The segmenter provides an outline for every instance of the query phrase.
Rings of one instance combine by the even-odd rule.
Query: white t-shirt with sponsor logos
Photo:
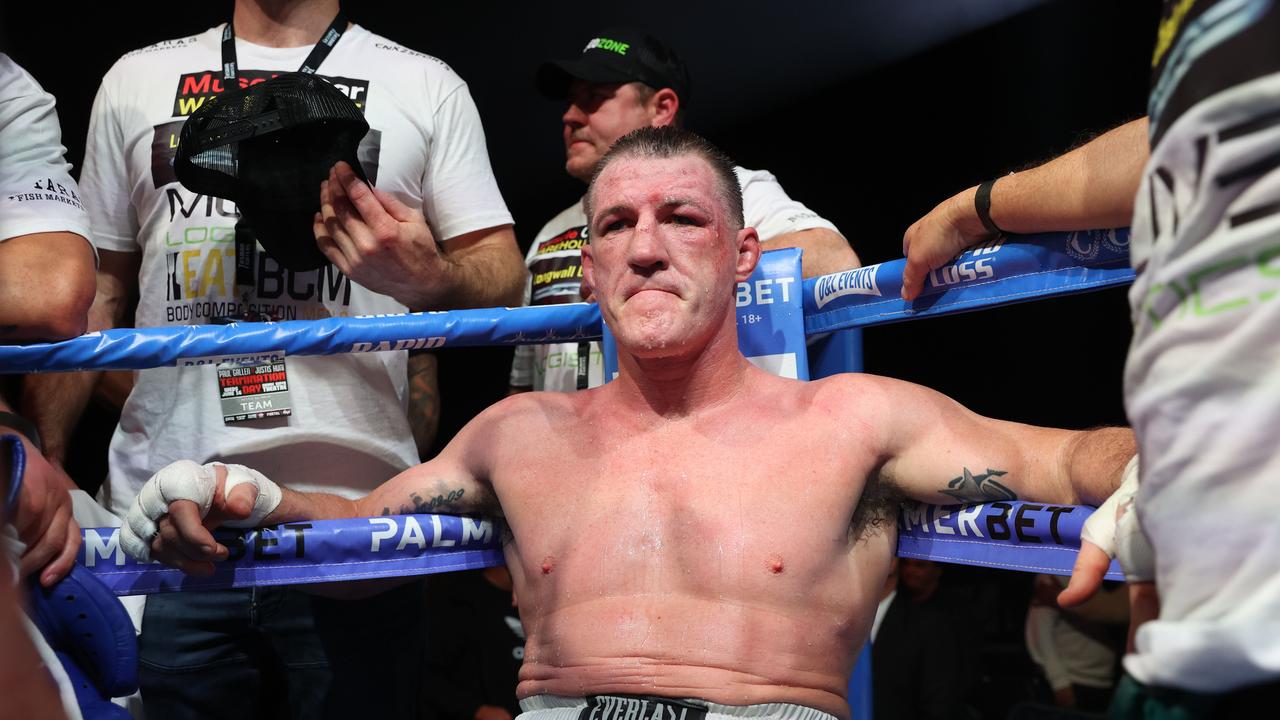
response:
[[[580,248],[586,241],[584,232],[587,221],[581,200],[557,215],[541,229],[527,253],[526,263],[530,271],[525,298],[525,305],[543,305],[576,302],[580,300],[581,267]],[[744,219],[747,226],[756,228],[761,239],[765,240],[787,233],[818,228],[823,228],[838,232],[835,226],[787,195],[774,175],[766,171],[736,167],[735,171],[743,193]],[[520,346],[516,348],[510,379],[510,386],[553,391],[573,391],[577,389],[578,364],[581,346],[577,343]],[[595,388],[604,382],[603,359],[599,342],[586,343],[589,351],[588,385]]]
[[[140,252],[138,327],[211,323],[211,318],[240,313],[234,268],[234,227],[238,214],[234,202],[196,194],[176,183],[172,163],[182,123],[205,99],[224,90],[220,51],[221,26],[195,36],[162,42],[123,56],[106,75],[93,105],[82,184],[89,197],[94,239],[102,250]],[[119,513],[128,507],[141,484],[156,470],[177,459],[238,461],[294,488],[358,496],[418,461],[405,416],[406,360],[404,351],[286,359],[292,415],[225,425],[213,366],[141,370],[110,446],[110,481],[103,487],[109,507]],[[317,72],[360,106],[372,129],[359,148],[360,163],[376,186],[423,212],[437,239],[512,223],[492,174],[479,117],[464,81],[439,59],[406,49],[355,24],[345,32]],[[405,312],[404,305],[352,282],[331,265],[309,272],[287,271],[258,249],[248,307],[286,320]],[[250,83],[299,68],[312,47],[268,48],[237,40],[240,83]]]
[[[89,239],[89,220],[83,205],[80,189],[70,175],[71,166],[65,161],[54,97],[43,90],[39,84],[7,55],[0,53],[0,242],[23,235],[47,232],[71,232]]]
[[[1136,652],[1125,659],[1126,670],[1142,683],[1207,692],[1220,692],[1280,678],[1280,500],[1280,458],[1276,435],[1280,424],[1280,333],[1280,136],[1273,123],[1280,104],[1280,73],[1273,73],[1203,98],[1177,117],[1153,149],[1139,190],[1131,236],[1131,260],[1138,273],[1129,293],[1134,332],[1125,367],[1126,410],[1137,437],[1142,460],[1137,512],[1156,550],[1160,618],[1144,623],[1135,634]]]

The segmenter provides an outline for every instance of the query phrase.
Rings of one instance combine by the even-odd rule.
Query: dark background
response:
[[[412,4],[383,2],[346,3],[350,17],[376,32],[447,61],[467,80],[484,120],[492,162],[524,247],[543,222],[579,197],[582,187],[563,173],[558,104],[539,97],[531,78],[541,59],[573,56],[602,28],[618,23],[639,25],[665,37],[687,61],[694,77],[687,124],[722,146],[743,166],[772,170],[791,194],[837,224],[867,264],[900,258],[903,230],[948,195],[982,180],[1047,158],[1143,112],[1159,2],[996,0],[869,0],[842,3],[750,0],[729,5],[661,0],[639,3]],[[1123,289],[965,315],[869,329],[865,335],[866,370],[929,384],[985,414],[1072,427],[1124,422],[1120,375],[1129,329]],[[57,97],[70,162],[79,167],[92,99],[104,71],[124,52],[164,39],[193,34],[228,19],[232,3],[21,4],[9,1],[0,12],[0,43]],[[442,352],[443,440],[504,390],[510,351],[496,348]]]

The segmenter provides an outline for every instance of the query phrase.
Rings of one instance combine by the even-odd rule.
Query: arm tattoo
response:
[[[388,505],[383,508],[383,515],[400,514],[413,514],[432,513],[438,510],[447,511],[457,511],[461,509],[459,502],[465,493],[465,489],[457,488],[445,494],[438,494],[434,497],[426,498],[418,492],[410,492],[409,499],[413,502],[403,504],[393,513]]]
[[[440,401],[438,386],[437,358],[431,353],[422,352],[410,354],[408,368],[409,392],[408,421],[420,458],[428,458],[439,426]]]
[[[962,503],[981,503],[986,502],[1016,500],[1017,496],[1013,491],[992,478],[1007,475],[1006,471],[992,469],[988,468],[986,473],[974,475],[966,466],[961,476],[952,479],[947,483],[947,487],[938,492],[954,497]]]

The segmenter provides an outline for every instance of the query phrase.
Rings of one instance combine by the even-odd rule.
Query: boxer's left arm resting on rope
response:
[[[1137,446],[1131,429],[1108,428],[1080,431],[1046,428],[982,417],[937,392],[905,382],[868,376],[858,391],[859,400],[877,405],[884,420],[880,442],[885,451],[878,477],[914,500],[941,505],[1023,500],[1064,505],[1101,505],[1119,489],[1123,480],[1136,475],[1132,462]],[[1069,589],[1062,596],[1061,602],[1082,602],[1096,591],[1109,564],[1108,552],[1085,540],[1078,555]]]
[[[1077,431],[1040,427],[982,417],[940,393],[911,383],[870,376],[858,392],[863,402],[883,403],[882,447],[886,449],[879,476],[912,499],[939,505],[1019,500],[1059,504],[1101,504],[1119,485],[1122,472],[1136,450],[1132,431],[1124,427]]]

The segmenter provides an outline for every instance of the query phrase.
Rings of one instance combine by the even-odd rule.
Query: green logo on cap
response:
[[[629,44],[620,42],[612,39],[600,37],[592,39],[586,46],[582,52],[593,49],[600,49],[614,52],[620,55],[626,55],[629,48]]]

